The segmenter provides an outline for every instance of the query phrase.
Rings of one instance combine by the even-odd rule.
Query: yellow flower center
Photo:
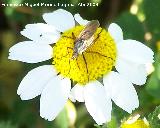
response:
[[[142,119],[139,119],[134,122],[130,124],[131,123],[128,123],[124,122],[121,126],[121,128],[149,128],[149,125],[145,123]]]
[[[84,26],[77,26],[73,28],[64,32],[53,48],[53,65],[54,63],[56,69],[59,73],[65,77],[67,77],[80,84],[84,85],[90,81],[97,79],[103,75],[111,71],[113,66],[114,66],[116,58],[116,47],[114,41],[110,35],[106,30],[99,27],[95,33],[94,34],[94,39],[92,44],[81,54],[79,53],[77,57],[73,59],[73,55],[75,43],[74,35],[77,39],[82,30],[84,29]]]

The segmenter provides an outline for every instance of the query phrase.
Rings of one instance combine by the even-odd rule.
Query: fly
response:
[[[77,39],[74,35],[73,36],[75,37],[75,41],[74,43],[75,45],[74,44],[72,59],[73,59],[77,58],[79,54],[82,54],[88,47],[94,43],[94,33],[95,33],[97,29],[100,25],[98,20],[93,20],[89,22],[81,32],[78,37]]]

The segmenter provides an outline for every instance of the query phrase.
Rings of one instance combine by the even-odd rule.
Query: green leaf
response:
[[[102,127],[96,124],[93,125],[97,128],[102,128]]]
[[[96,124],[94,126],[97,128],[118,128],[118,123],[116,118],[113,114],[112,117],[111,121],[107,123],[102,126],[100,126]]]
[[[156,107],[156,109],[152,112],[154,113],[149,114],[148,119],[149,123],[151,128],[160,128],[160,118],[158,117],[160,113],[160,106]]]
[[[111,121],[107,123],[107,128],[118,128],[118,123],[116,118],[113,114],[112,117]]]
[[[68,124],[69,126],[68,121],[68,120],[66,108],[64,108],[56,118],[55,122],[57,127],[60,128],[68,128]]]

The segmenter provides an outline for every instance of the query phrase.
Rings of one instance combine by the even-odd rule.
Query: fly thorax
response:
[[[75,47],[76,51],[77,49],[78,54],[82,54],[82,51],[83,53],[86,49],[86,47],[84,43],[85,41],[81,39],[80,38],[77,42],[76,40]]]

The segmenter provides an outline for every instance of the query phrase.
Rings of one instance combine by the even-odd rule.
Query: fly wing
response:
[[[87,40],[91,38],[96,31],[99,26],[100,25],[98,20],[93,20],[89,22],[85,27],[80,34],[78,38],[82,39],[83,40]]]

